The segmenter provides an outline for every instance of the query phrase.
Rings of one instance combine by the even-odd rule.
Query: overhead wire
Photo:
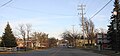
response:
[[[39,13],[44,13],[50,15],[54,15],[65,16],[65,14],[60,14],[47,12],[42,12],[44,11],[30,9],[22,8],[17,7],[7,6],[7,7],[19,10],[30,12]]]
[[[9,1],[0,6],[0,8],[10,3],[11,2],[13,1],[11,0],[9,0]]]
[[[46,13],[50,15],[52,14],[59,15],[64,15],[62,14],[58,14],[45,12],[37,10],[33,10],[24,8],[15,7],[9,6],[5,6],[7,7],[20,10],[25,11],[38,13]],[[14,0],[9,0],[9,1],[0,6],[0,8],[4,6],[13,1]]]
[[[105,8],[112,0],[111,0],[106,3],[108,4],[106,4],[97,12],[89,19],[91,20],[93,18]]]
[[[59,14],[55,13],[45,12],[37,10],[29,9],[16,7],[10,6],[5,6],[7,7],[19,10],[24,11],[37,13],[41,13],[51,15],[64,16],[66,16],[66,14]],[[1,7],[2,7],[13,1],[14,0],[11,0],[7,2],[0,6]],[[68,15],[67,14],[67,16],[68,16]]]
[[[13,1],[14,0],[9,0],[9,1],[1,5],[0,8],[3,7]],[[0,17],[5,18],[7,17],[5,17],[0,15]]]
[[[89,18],[92,19],[93,18],[100,12],[112,1],[114,0],[111,0],[106,4],[97,12],[91,17]],[[22,10],[27,11],[38,12],[38,11],[26,9],[14,7],[10,7],[12,8]],[[6,5],[11,2],[13,1],[11,0],[9,0],[9,1],[0,6],[1,7],[5,6]],[[84,1],[81,1],[83,4],[85,0],[82,0]],[[48,12],[48,14],[49,14],[49,13]]]
[[[92,3],[88,3],[92,1],[87,0],[86,3],[86,9],[85,14],[86,12],[86,16],[89,20],[90,16],[91,18],[90,14],[90,10],[96,11],[92,9],[94,8],[92,7],[90,7],[94,4],[95,4],[95,6],[101,5],[97,3],[90,4]]]

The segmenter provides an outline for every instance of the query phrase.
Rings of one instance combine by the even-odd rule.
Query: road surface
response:
[[[24,53],[20,53],[8,54],[0,54],[0,56],[106,56],[104,55],[98,54],[90,52],[85,51],[78,49],[72,48],[58,47],[57,48],[53,48],[44,50],[40,50],[28,52]]]

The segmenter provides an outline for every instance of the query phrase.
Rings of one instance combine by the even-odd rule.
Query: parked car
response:
[[[69,45],[66,47],[70,48],[74,48],[74,45]]]
[[[12,48],[7,48],[6,47],[7,51],[12,51]]]

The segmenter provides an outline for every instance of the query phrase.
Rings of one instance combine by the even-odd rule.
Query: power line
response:
[[[6,5],[11,2],[13,1],[11,0],[9,0],[9,1],[1,5],[0,8]],[[7,18],[5,17],[0,15],[0,17]]]
[[[0,8],[6,5],[11,2],[13,1],[11,0],[9,0],[9,1],[0,6]]]
[[[60,14],[48,12],[46,12],[38,10],[29,9],[16,7],[8,6],[7,7],[19,10],[29,12],[40,13],[41,14],[42,13],[50,15],[57,15],[62,16],[66,16],[66,14]]]
[[[109,0],[107,4],[106,4],[97,12],[90,18],[90,20],[94,17],[106,7],[112,0],[110,0],[110,2]]]

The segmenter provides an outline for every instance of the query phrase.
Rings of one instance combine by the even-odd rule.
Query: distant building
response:
[[[76,39],[76,46],[79,47],[83,47],[85,43],[86,46],[88,43],[88,42],[86,38],[84,39]]]
[[[107,34],[103,33],[97,33],[96,38],[96,43],[97,45],[101,43],[103,48],[103,49],[107,48],[107,44],[108,42],[107,38]]]
[[[68,42],[67,40],[63,39],[58,41],[58,46],[61,46],[66,47]]]
[[[24,47],[24,40],[21,38],[16,38],[16,39],[18,46],[16,47]]]
[[[33,42],[29,44],[32,44],[31,47],[36,48],[48,48],[49,47],[48,38],[48,34],[43,34],[45,35],[39,38],[36,38],[36,39],[33,37],[30,38],[32,39],[28,42]]]
[[[88,39],[86,38],[84,39],[76,39],[76,46],[81,47],[85,46],[83,45],[88,46],[90,44],[91,45],[96,45],[95,44],[95,39],[92,40],[92,44],[91,44],[91,40],[90,39],[88,44]]]
[[[48,36],[47,35],[43,37],[45,38],[43,38],[39,39],[41,40],[37,39],[35,39],[31,37],[30,36],[29,40],[25,40],[25,43],[24,42],[24,40],[22,38],[18,38],[16,39],[18,46],[16,47],[24,47],[25,44],[25,46],[25,47],[32,48],[48,48],[49,47],[48,44]],[[28,45],[28,46],[27,47],[27,45]]]

